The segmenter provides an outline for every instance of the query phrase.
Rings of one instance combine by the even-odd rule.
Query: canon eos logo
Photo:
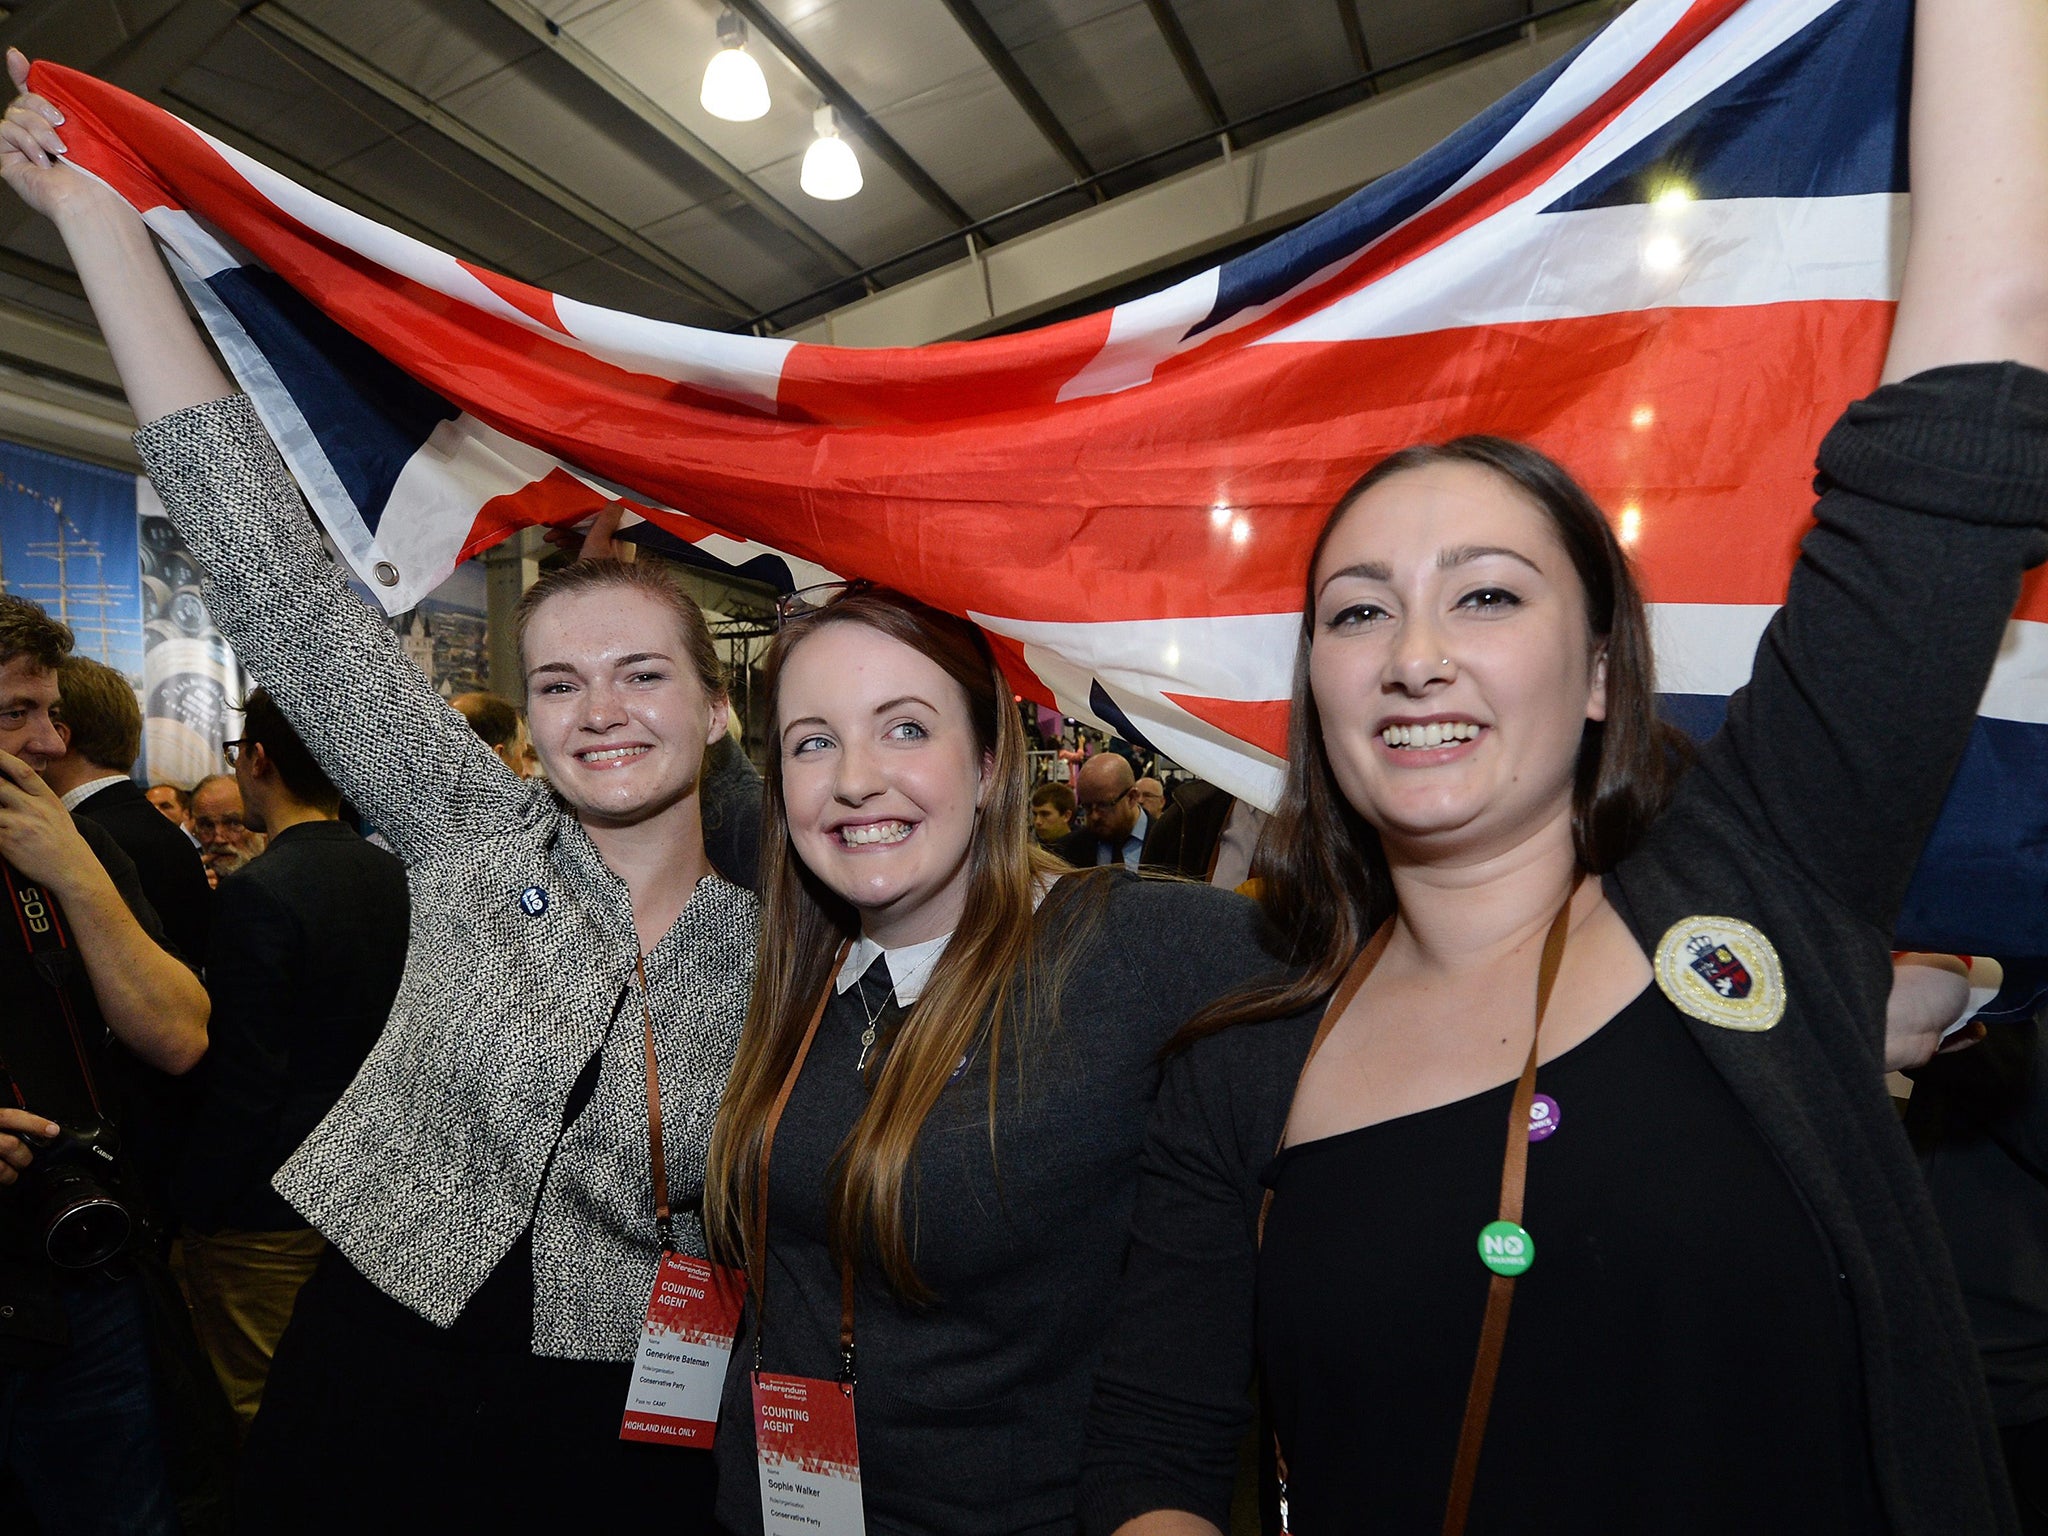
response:
[[[38,935],[51,931],[51,921],[45,899],[38,888],[24,885],[19,891],[21,911],[30,931]]]

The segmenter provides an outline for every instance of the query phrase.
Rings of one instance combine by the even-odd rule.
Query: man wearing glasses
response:
[[[213,774],[199,781],[190,795],[191,828],[198,841],[210,885],[217,887],[222,876],[235,872],[264,849],[264,838],[249,827],[241,789],[233,774]],[[223,749],[231,762],[242,746],[240,742],[228,742]]]

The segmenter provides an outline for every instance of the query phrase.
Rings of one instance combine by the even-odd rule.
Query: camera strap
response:
[[[54,991],[95,1116],[104,1114],[73,1000],[71,988],[79,958],[68,933],[59,904],[51,892],[28,879],[4,860],[0,860],[0,879],[6,884],[15,926],[36,971]]]

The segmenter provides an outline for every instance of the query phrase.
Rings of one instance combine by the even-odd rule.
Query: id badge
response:
[[[712,1445],[727,1366],[737,1328],[744,1286],[738,1274],[691,1257],[667,1252],[657,1270],[636,1355],[620,1432],[620,1439],[708,1448]]]
[[[765,1536],[865,1536],[852,1387],[838,1382],[757,1372],[752,1375],[759,1483]]]

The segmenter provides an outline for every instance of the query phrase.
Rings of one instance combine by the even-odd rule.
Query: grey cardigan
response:
[[[628,890],[545,786],[519,781],[430,688],[324,555],[296,487],[246,396],[186,409],[143,428],[135,440],[168,513],[206,570],[202,592],[215,621],[341,790],[382,832],[409,867],[411,939],[402,985],[385,1029],[354,1083],[276,1177],[275,1188],[378,1288],[435,1324],[449,1326],[531,1221],[535,1354],[592,1361],[630,1359],[656,1264],[641,1018],[633,975],[638,945]],[[704,879],[675,925],[647,957],[672,1202],[682,1207],[700,1186],[711,1126],[747,1005],[758,926],[756,898],[714,875]],[[593,1055],[600,1059],[594,1096],[570,1126],[561,1124],[572,1086]],[[678,1223],[684,1248],[702,1254],[702,1231],[692,1216]]]

